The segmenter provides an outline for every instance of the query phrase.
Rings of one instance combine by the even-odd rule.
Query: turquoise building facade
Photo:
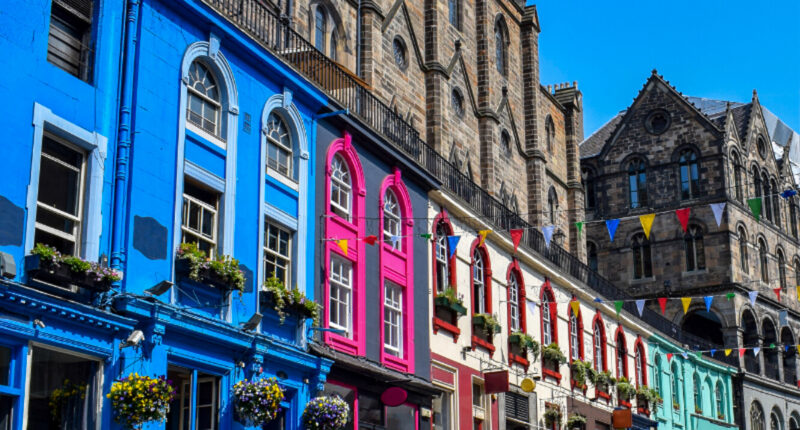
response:
[[[699,358],[695,352],[688,352],[668,339],[659,335],[653,335],[649,342],[649,352],[653,365],[648,367],[651,386],[659,392],[663,400],[663,404],[654,410],[651,417],[658,422],[658,429],[671,430],[689,429],[696,430],[710,430],[739,428],[734,422],[733,387],[732,377],[736,372],[735,368],[710,358],[706,352]],[[718,357],[724,357],[724,351],[718,351],[714,353]]]

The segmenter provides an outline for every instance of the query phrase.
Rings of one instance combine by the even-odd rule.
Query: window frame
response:
[[[434,268],[433,278],[434,286],[434,294],[442,292],[450,286],[457,293],[456,273],[455,266],[457,257],[455,252],[451,257],[450,254],[448,236],[453,235],[453,229],[446,211],[442,210],[434,219],[433,225],[436,226],[432,242],[432,249]],[[440,266],[438,265],[443,265],[447,278],[446,284],[439,278]],[[440,229],[446,234],[440,235]]]
[[[462,0],[448,0],[448,22],[459,31],[463,30],[462,29],[461,23],[462,21],[462,11],[463,7]]]
[[[495,68],[503,77],[507,77],[509,68],[508,65],[508,49],[509,40],[508,33],[503,16],[499,16],[495,21],[494,35],[495,49]]]
[[[541,305],[540,318],[540,331],[542,335],[542,346],[543,348],[552,343],[558,343],[557,310],[557,305],[555,302],[555,295],[550,283],[549,279],[546,279],[540,290],[540,301]],[[546,330],[546,322],[548,322],[549,330]],[[549,338],[549,342],[546,342],[546,337]],[[544,308],[546,304],[548,309]],[[547,317],[547,321],[545,319],[545,314]]]
[[[642,233],[636,233],[631,239],[632,243],[631,247],[633,260],[633,279],[638,280],[649,279],[653,277],[652,262],[652,252],[650,240]],[[639,271],[639,276],[637,276],[637,268]]]
[[[680,151],[679,158],[679,189],[681,200],[688,200],[700,197],[699,184],[699,164],[697,152],[693,149],[689,148],[685,148]]]
[[[353,279],[353,267],[350,261],[339,255],[331,255],[329,264],[328,281],[329,285],[328,292],[329,299],[325,302],[332,310],[334,299],[337,303],[337,308],[342,304],[341,293],[342,290],[347,293],[347,301],[345,305],[346,313],[346,325],[341,324],[342,321],[340,312],[337,310],[338,317],[336,322],[331,321],[330,310],[327,312],[328,316],[326,320],[328,326],[335,329],[344,330],[344,337],[350,339],[354,336],[353,323],[353,300],[354,296]],[[334,266],[339,266],[345,270],[335,272],[343,279],[342,273],[346,271],[349,276],[347,278],[350,284],[334,279]],[[335,284],[338,293],[335,299],[333,292]]]
[[[769,260],[768,248],[765,239],[761,237],[758,238],[759,256],[759,262],[760,278],[761,282],[768,283],[770,282],[769,275],[769,265],[768,258]]]
[[[636,157],[627,162],[628,189],[629,205],[630,209],[638,209],[648,206],[647,173],[647,164],[643,158]]]
[[[65,7],[61,1],[50,1],[50,11],[48,29],[47,62],[91,85],[94,80],[95,47],[96,19],[97,1],[92,1],[88,16],[82,16],[73,8]],[[58,49],[51,43],[54,28],[68,37],[74,39],[78,46],[73,46],[61,40],[63,44],[68,45],[77,51],[80,58],[77,69],[74,73],[51,59],[51,55],[57,59],[64,62],[57,53],[51,51],[51,46],[54,50]],[[86,24],[88,28],[84,28],[79,40],[73,34],[69,34],[59,26],[54,24],[54,20],[58,21],[65,27],[70,27],[77,31],[81,30],[68,21],[71,17],[72,21],[81,21],[82,24]],[[56,11],[56,7],[60,13],[66,13],[72,16],[60,16]]]
[[[746,231],[744,227],[740,225],[737,229],[739,244],[740,269],[744,272],[749,274],[749,255],[748,248],[747,235]]]
[[[293,246],[294,238],[294,232],[275,222],[270,219],[266,219],[264,229],[265,236],[269,236],[271,227],[275,229],[280,233],[285,233],[287,236],[287,255],[281,255],[279,250],[273,250],[269,248],[268,237],[264,237],[262,264],[265,278],[271,277],[266,268],[267,262],[267,256],[271,255],[275,258],[286,259],[286,266],[284,269],[286,276],[282,281],[287,288],[291,288],[294,271],[294,250]],[[280,238],[276,237],[279,245]]]
[[[635,353],[634,357],[635,365],[635,375],[637,387],[647,386],[648,384],[647,359],[646,350],[642,341],[641,336],[637,336],[634,346]]]
[[[583,331],[583,324],[580,308],[577,315],[574,313],[571,305],[567,307],[569,332],[569,357],[570,361],[575,360],[584,360]],[[574,296],[571,300],[577,300]]]
[[[598,309],[593,320],[593,353],[594,369],[600,371],[607,371],[607,358],[605,326],[602,315]],[[597,364],[599,358],[600,364]]]
[[[212,67],[200,59],[195,59],[190,65],[187,74],[186,88],[187,92],[187,98],[185,120],[186,118],[186,127],[199,134],[212,137],[209,140],[224,149],[226,149],[225,141],[223,135],[225,131],[222,116],[224,105],[223,93],[224,87],[219,84],[219,79]],[[201,67],[206,71],[205,75],[217,89],[219,100],[216,100],[194,88],[194,84],[198,82],[197,80],[193,81],[192,70],[195,65]],[[210,106],[214,115],[214,130],[210,131],[206,129],[204,124],[197,124],[190,119],[190,114],[199,115],[203,122],[207,119],[205,115],[207,106]],[[202,112],[195,112],[192,108],[192,104],[193,97],[198,98],[202,103]]]
[[[330,184],[328,188],[328,192],[331,197],[327,201],[330,212],[348,221],[351,221],[351,214],[353,203],[353,189],[352,176],[347,162],[337,154],[329,165],[330,175]],[[332,170],[334,161],[341,165],[345,170],[338,169],[348,176],[349,183],[342,178],[336,176],[336,172]],[[333,190],[334,184],[337,188],[337,196],[341,197],[343,192],[346,197],[347,207],[343,206],[341,201],[334,201],[333,196]]]
[[[214,258],[218,254],[219,244],[220,223],[219,216],[219,208],[222,198],[221,194],[188,176],[184,179],[182,211],[180,228],[181,232],[181,243],[188,243],[186,239],[187,234],[211,244],[210,251],[207,253],[209,258]],[[202,224],[203,220],[202,214],[206,211],[211,212],[212,226],[212,234],[210,238],[206,238],[201,225],[200,230],[195,230],[187,225],[187,213],[191,212],[191,205],[196,205],[202,210],[199,223]],[[186,185],[187,180],[194,183],[193,186],[201,189],[205,188],[205,191],[216,195],[216,204],[212,205],[197,197],[187,194]]]
[[[384,327],[383,344],[383,350],[385,354],[390,354],[398,358],[402,358],[404,354],[404,348],[407,348],[403,341],[405,333],[403,321],[407,318],[404,311],[404,287],[388,280],[384,280],[383,291],[383,323]],[[397,333],[396,336],[397,346],[389,343],[392,336],[386,333],[386,325],[396,326]],[[396,301],[390,298],[388,293],[390,290],[395,292],[398,299]],[[396,324],[392,321],[387,319],[389,314],[396,316],[397,320]],[[394,293],[391,297],[395,297]]]
[[[703,228],[695,224],[690,224],[687,228],[684,238],[685,268],[686,272],[705,271],[706,269],[703,236]]]
[[[267,170],[268,174],[276,173],[278,175],[271,175],[285,178],[295,183],[295,158],[294,141],[289,123],[274,109],[268,114],[267,123],[262,131],[266,138],[267,146],[266,155]],[[276,119],[284,128],[288,142],[288,146],[272,136],[273,129],[270,124]],[[283,153],[287,159],[286,173],[280,171],[280,170],[270,166],[270,163],[274,161],[276,166],[280,167],[279,159],[273,159],[270,155],[273,146],[278,154]]]
[[[615,369],[618,378],[624,377],[630,381],[628,374],[627,340],[621,326],[619,326],[615,336],[615,350],[616,354]]]

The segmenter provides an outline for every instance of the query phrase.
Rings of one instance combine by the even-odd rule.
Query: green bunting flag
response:
[[[726,296],[727,299],[730,300],[735,297],[735,293],[727,293]]]
[[[758,197],[759,198],[754,198],[748,199],[748,204],[754,216],[757,220],[757,221],[760,220],[760,216],[762,208],[762,198]]]
[[[702,352],[700,351],[698,351],[697,350],[696,355],[698,359],[702,359]]]
[[[578,239],[580,240],[583,227],[584,223],[583,221],[578,221],[580,222],[576,222],[575,225],[576,226]]]
[[[624,302],[620,300],[616,300],[615,302],[614,300],[614,304],[617,315],[618,316],[623,306]]]
[[[424,233],[426,234],[421,234],[419,235],[420,237],[428,240],[432,240],[432,234],[430,233]]]

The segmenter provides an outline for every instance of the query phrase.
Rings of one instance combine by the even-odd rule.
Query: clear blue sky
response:
[[[800,0],[769,0],[757,2],[738,0],[676,0],[664,1],[642,0],[608,1],[538,0],[536,4],[541,26],[540,49],[541,84],[546,85],[577,80],[584,97],[584,132],[587,137],[619,111],[628,107],[654,68],[679,91],[686,95],[743,102],[750,101],[753,89],[757,90],[761,103],[796,131],[800,133]]]

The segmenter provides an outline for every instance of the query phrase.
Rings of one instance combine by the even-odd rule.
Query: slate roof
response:
[[[605,144],[611,136],[623,118],[626,111],[625,110],[620,112],[609,120],[609,121],[587,138],[579,145],[580,153],[580,158],[588,158],[598,155],[602,150]]]

